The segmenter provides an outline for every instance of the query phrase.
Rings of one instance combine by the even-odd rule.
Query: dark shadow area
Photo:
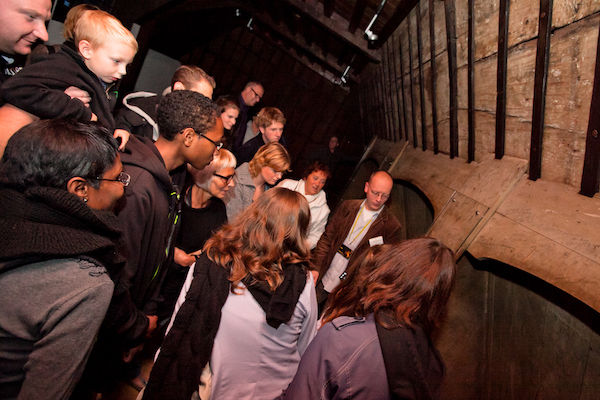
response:
[[[507,281],[511,282],[536,294],[575,317],[597,334],[600,334],[600,313],[581,301],[560,289],[537,277],[524,271],[499,261],[492,259],[477,259],[467,252],[466,256],[476,270],[487,271]]]

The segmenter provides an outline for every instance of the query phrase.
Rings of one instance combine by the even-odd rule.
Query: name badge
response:
[[[343,244],[341,244],[339,248],[338,247],[337,252],[343,256],[344,258],[349,259],[352,253],[352,250],[345,245]]]
[[[369,239],[369,243],[371,247],[378,245],[383,245],[384,243],[383,238],[382,236],[379,236]]]

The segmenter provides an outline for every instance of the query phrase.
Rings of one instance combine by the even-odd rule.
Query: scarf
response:
[[[31,187],[22,192],[3,187],[0,191],[0,208],[3,212],[0,216],[0,272],[34,262],[51,259],[64,258],[83,258],[104,266],[112,279],[125,262],[118,252],[116,243],[120,237],[117,218],[112,212],[92,210],[75,195],[60,189],[45,187]]]
[[[143,396],[143,400],[189,400],[193,392],[197,390],[203,368],[210,359],[215,338],[220,324],[221,310],[230,292],[229,271],[213,263],[204,253],[197,260],[191,285],[186,295],[186,299],[176,316],[172,326],[163,343],[161,350],[153,368]],[[306,269],[297,265],[283,266],[284,281],[273,293],[265,282],[253,282],[247,277],[243,281],[250,292],[265,312],[268,324],[276,328],[290,319],[306,282]]]

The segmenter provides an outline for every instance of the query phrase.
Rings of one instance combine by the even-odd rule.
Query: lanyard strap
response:
[[[372,222],[375,216],[375,213],[356,235],[354,238],[349,241],[349,244],[352,244],[361,234]],[[360,218],[364,205],[363,203],[360,208],[357,216],[355,219],[350,232],[348,236],[351,238],[354,231],[356,225]]]

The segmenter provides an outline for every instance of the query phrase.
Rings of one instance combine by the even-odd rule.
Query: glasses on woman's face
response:
[[[95,179],[95,180],[102,181],[109,181],[120,182],[125,187],[129,185],[131,179],[130,175],[125,172],[121,172],[117,177],[116,179],[96,178]]]
[[[213,173],[213,175],[220,178],[224,180],[226,184],[229,184],[231,181],[235,176],[235,174],[230,175],[226,176],[221,175],[216,173]]]

